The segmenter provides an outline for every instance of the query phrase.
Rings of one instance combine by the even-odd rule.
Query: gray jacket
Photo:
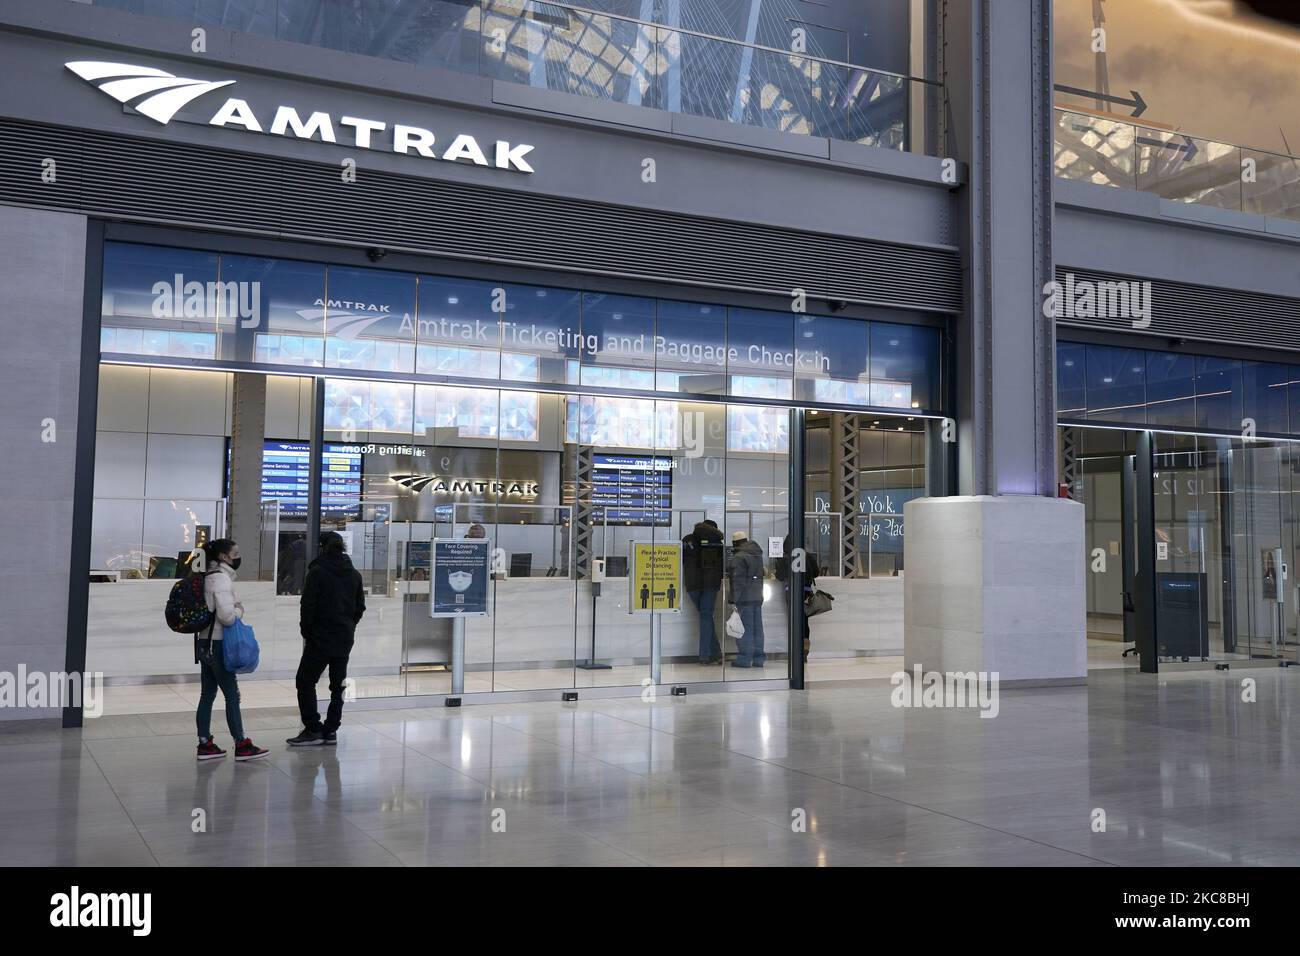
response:
[[[731,601],[735,604],[761,604],[763,600],[764,554],[761,548],[755,541],[747,539],[734,547],[727,566],[727,573],[731,591]]]

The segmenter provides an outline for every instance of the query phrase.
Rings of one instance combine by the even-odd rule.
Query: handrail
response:
[[[1181,136],[1191,139],[1220,145],[1295,161],[1300,161],[1300,156],[1284,153],[1262,148],[1233,143],[1211,137],[1187,132],[1181,129],[1173,130],[1153,125],[1129,118],[1104,116],[1061,105],[1054,105],[1054,111],[1086,117],[1119,125],[1131,126],[1171,136]]]
[[[613,19],[666,31],[679,33],[703,39],[738,45],[749,49],[812,60],[827,65],[875,73],[942,88],[942,81],[922,77],[918,77],[864,65],[835,60],[807,53],[776,48],[732,38],[701,32],[684,27],[644,20],[624,15],[600,11],[554,0],[523,0],[525,14],[534,12],[525,5],[536,2],[592,16]],[[488,5],[496,0],[479,0],[485,12]]]

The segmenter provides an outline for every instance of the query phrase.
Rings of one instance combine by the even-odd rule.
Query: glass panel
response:
[[[362,369],[391,372],[413,372],[415,367],[415,343],[416,279],[413,275],[370,269],[353,269],[334,266],[328,270],[328,296],[324,317],[326,366],[332,368]]]
[[[1054,142],[1054,173],[1061,178],[1129,189],[1136,188],[1135,161],[1135,142],[1138,130],[1134,125],[1057,109]]]
[[[1123,492],[1125,468],[1131,467],[1123,432],[1089,430],[1079,436],[1075,498],[1083,503],[1085,511],[1085,548],[1081,559],[1086,563],[1088,668],[1138,667],[1139,660],[1125,641],[1125,614],[1126,570],[1123,549],[1125,541]],[[1137,527],[1131,509],[1129,513],[1130,528]],[[1128,574],[1133,570],[1133,553],[1129,561]]]
[[[855,405],[871,405],[870,325],[859,320],[800,315],[795,320],[797,354],[796,369],[796,398],[801,401]]]
[[[727,543],[723,531],[727,483],[726,408],[715,403],[682,403],[678,404],[680,441],[665,451],[670,458],[671,470],[659,474],[660,485],[668,493],[661,499],[671,511],[673,526],[671,536],[665,528],[661,539],[682,541],[683,587],[687,594],[680,615],[664,615],[664,680],[676,683],[723,680],[724,674],[723,652],[734,650],[735,641],[725,633],[729,613],[724,588]]]
[[[410,480],[418,451],[412,444],[413,385],[326,379],[325,432],[323,436],[321,530],[334,530],[343,535],[350,560],[362,576],[367,595],[367,611],[357,628],[349,669],[358,697],[386,697],[426,691],[409,690],[406,674],[412,618],[409,578],[399,577],[412,520],[421,516],[411,504]]]
[[[937,330],[914,326],[874,323],[871,327],[871,405],[888,408],[937,409],[942,405],[939,395],[939,340]]]
[[[528,380],[544,383],[577,383],[577,367],[582,351],[580,312],[581,293],[571,290],[504,284],[493,287],[494,301],[505,302],[502,324],[503,376],[521,364],[535,370]]]
[[[1290,554],[1284,549],[1283,528],[1289,521],[1289,495],[1283,495],[1280,449],[1275,444],[1237,440],[1219,440],[1231,448],[1231,492],[1224,497],[1231,510],[1231,577],[1223,586],[1232,588],[1235,630],[1225,637],[1225,657],[1275,658],[1283,655],[1287,638],[1283,616],[1285,604],[1294,603],[1295,593],[1290,581]],[[1288,580],[1282,581],[1282,566],[1286,566]]]
[[[1142,423],[1146,421],[1146,374],[1145,355],[1144,351],[1089,345],[1086,350],[1088,419],[1092,420]]]
[[[506,374],[502,375],[501,334],[499,315],[492,310],[493,287],[490,283],[425,276],[419,277],[416,370],[420,374],[492,379],[503,377],[519,381],[538,381],[538,360],[530,356],[511,356]]]
[[[651,616],[631,613],[629,586],[629,554],[632,541],[653,541],[656,526],[672,520],[657,507],[657,483],[662,472],[671,473],[671,458],[658,452],[657,442],[662,431],[655,426],[660,417],[668,418],[676,431],[676,404],[629,398],[612,399],[586,396],[569,399],[577,407],[573,434],[574,492],[580,517],[579,536],[589,534],[592,558],[604,562],[605,579],[589,608],[581,601],[577,643],[585,665],[576,675],[580,686],[635,686],[650,675]]]
[[[1242,208],[1242,183],[1241,150],[1235,146],[1140,126],[1137,131],[1137,167],[1136,188],[1174,201],[1203,204],[1221,208],[1238,210]]]
[[[484,521],[498,550],[493,610],[492,687],[497,691],[574,687],[579,587],[574,562],[572,507],[561,503],[566,452],[564,445],[564,396],[540,395],[540,426],[528,441],[510,438],[509,409],[537,395],[503,392],[501,398],[502,418],[493,506],[483,508]]]
[[[253,301],[258,304],[258,314],[251,326],[242,321],[235,326],[227,326],[222,341],[222,357],[262,363],[320,367],[324,364],[326,269],[322,265],[286,260],[225,254],[221,259],[222,281],[255,290]]]
[[[1186,426],[1195,419],[1196,359],[1191,356],[1152,352],[1146,352],[1146,380],[1147,422],[1152,425]]]
[[[714,395],[726,395],[726,307],[659,299],[657,304],[656,345],[656,388],[661,391]]]
[[[1254,166],[1254,179],[1250,182],[1242,181],[1242,207],[1244,212],[1290,219],[1300,219],[1300,161],[1292,157],[1254,150],[1241,149],[1242,162],[1252,161]]]
[[[581,385],[617,388],[651,390],[655,389],[655,300],[647,298],[587,293],[583,295],[581,369]]]
[[[1210,586],[1207,571],[1206,551],[1211,529],[1206,507],[1215,502],[1205,472],[1212,462],[1199,456],[1196,437],[1155,433],[1153,484],[1157,655],[1162,660],[1208,660],[1210,656]],[[1219,624],[1216,644],[1222,647],[1222,613],[1212,615]],[[1230,567],[1230,557],[1224,564]]]
[[[790,400],[792,396],[793,360],[793,316],[785,313],[745,309],[730,309],[728,321],[728,371],[730,382],[729,395]]]
[[[1062,418],[1082,419],[1086,417],[1086,346],[1066,343],[1057,343],[1057,415]]]
[[[789,530],[788,462],[789,412],[783,409],[784,427],[777,430],[768,413],[778,410],[748,406],[731,406],[728,410],[728,441],[725,531],[728,549],[727,600],[737,608],[745,632],[737,643],[736,659],[726,674],[727,679],[788,679],[789,639],[783,589],[774,577],[775,563]],[[757,421],[761,438],[751,434]]]
[[[1288,395],[1294,370],[1287,366],[1267,363],[1243,362],[1244,416],[1254,421],[1256,432],[1283,435],[1288,434]]]
[[[102,302],[101,349],[106,352],[199,359],[217,358],[221,289],[218,285],[218,257],[211,253],[123,243],[105,244]]]
[[[1244,428],[1243,409],[1242,363],[1238,360],[1198,357],[1196,361],[1196,386],[1195,423],[1197,427],[1239,432]]]

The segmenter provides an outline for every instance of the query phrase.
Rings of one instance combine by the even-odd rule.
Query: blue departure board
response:
[[[672,501],[672,459],[667,457],[594,455],[591,500],[595,522],[640,526],[670,526]]]

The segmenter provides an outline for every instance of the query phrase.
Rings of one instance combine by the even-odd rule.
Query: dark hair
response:
[[[217,562],[221,556],[228,553],[237,544],[234,540],[227,538],[220,538],[207,542],[203,547],[206,560],[211,563]]]
[[[705,518],[703,523],[715,529],[719,528],[717,524],[713,519],[709,519]]]
[[[318,541],[323,552],[328,553],[342,553],[345,549],[345,542],[341,535],[334,531],[325,531],[320,534]]]

